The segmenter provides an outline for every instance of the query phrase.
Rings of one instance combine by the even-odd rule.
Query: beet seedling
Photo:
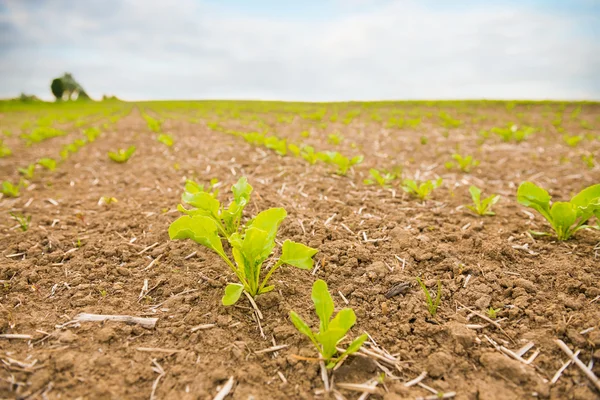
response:
[[[5,145],[1,139],[0,142],[0,158],[6,157],[11,155],[12,153],[12,152],[9,147]]]
[[[450,161],[445,164],[446,169],[452,169],[458,167],[460,171],[467,173],[471,171],[473,167],[479,166],[480,162],[474,159],[472,155],[464,156],[455,153],[451,157],[457,162],[455,163]]]
[[[28,168],[18,168],[18,172],[22,175],[28,179],[32,179],[34,175],[35,169],[36,164],[31,164],[26,167]]]
[[[584,163],[589,169],[593,169],[595,165],[595,159],[594,154],[590,153],[591,154],[583,154],[581,157],[581,158]]]
[[[204,215],[183,216],[173,222],[169,228],[169,235],[172,240],[183,239],[190,239],[212,250],[222,258],[236,276],[240,283],[229,283],[226,287],[222,302],[226,306],[235,304],[245,290],[252,297],[274,290],[274,285],[268,285],[270,276],[280,267],[285,264],[308,270],[312,269],[313,265],[312,257],[318,251],[302,244],[287,240],[283,243],[281,256],[271,267],[261,281],[261,272],[263,263],[272,255],[275,245],[275,239],[279,226],[288,213],[282,208],[271,208],[258,214],[244,230],[242,234],[235,232],[228,239],[232,249],[233,263],[224,251],[219,233],[219,228],[215,219]]]
[[[496,135],[500,136],[501,140],[505,142],[510,142],[512,139],[518,143],[522,142],[534,133],[535,133],[535,128],[525,126],[520,128],[516,125],[511,125],[511,126],[504,128],[495,127],[491,129],[491,132],[496,134]]]
[[[89,127],[91,128],[84,129],[83,133],[86,137],[88,142],[94,142],[98,137],[101,133],[100,129],[96,127]]]
[[[427,199],[432,192],[442,184],[442,178],[438,178],[436,181],[429,180],[419,183],[417,181],[409,179],[404,179],[402,185],[402,189],[406,192],[422,200]]]
[[[174,140],[172,136],[164,133],[162,133],[157,136],[157,141],[169,147],[173,146],[174,142]]]
[[[300,148],[298,145],[294,144],[288,144],[288,150],[296,157],[298,157],[300,154],[301,149]]]
[[[428,310],[431,316],[435,318],[438,308],[441,303],[442,285],[441,281],[438,278],[437,285],[437,292],[435,300],[433,300],[427,288],[420,278],[418,276],[416,279],[421,288],[424,293],[427,305]]]
[[[146,120],[148,128],[154,132],[159,133],[161,130],[161,126],[162,122],[154,118],[147,114],[143,114],[143,118]]]
[[[328,135],[328,143],[329,143],[333,145],[339,145],[343,140],[344,139],[343,136],[338,133],[333,133]]]
[[[37,161],[37,164],[50,171],[54,171],[56,169],[57,165],[57,161],[51,158],[42,158]]]
[[[188,210],[184,208],[180,203],[178,210],[183,213],[192,216],[204,216],[212,219],[217,227],[220,236],[224,239],[229,239],[234,233],[238,233],[240,226],[243,210],[248,203],[253,189],[245,177],[241,177],[231,188],[233,195],[233,199],[227,208],[221,205],[217,198],[218,192],[216,185],[219,181],[213,180],[207,190],[201,185],[189,180],[186,182],[182,199],[183,202],[196,208]]]
[[[365,179],[363,184],[370,185],[377,184],[382,187],[387,189],[390,185],[397,177],[395,173],[384,171],[380,171],[376,169],[370,169],[369,172],[372,178],[373,179]]]
[[[314,282],[312,290],[312,298],[316,313],[320,319],[319,331],[314,333],[311,329],[297,313],[290,311],[290,319],[298,331],[309,338],[325,362],[328,369],[332,369],[341,361],[349,355],[357,352],[368,337],[365,333],[361,335],[352,341],[348,347],[339,356],[335,357],[338,353],[337,345],[347,334],[350,329],[356,322],[356,317],[354,311],[350,308],[345,308],[339,311],[333,319],[334,304],[325,281],[319,279]]]
[[[523,182],[519,187],[517,193],[517,201],[524,206],[532,208],[539,212],[550,224],[554,231],[558,240],[562,241],[567,240],[579,230],[593,226],[586,225],[587,221],[595,215],[597,219],[600,215],[600,184],[595,184],[584,189],[576,195],[568,202],[555,202],[550,205],[551,197],[547,191],[530,182]],[[549,235],[548,233],[542,232],[531,232],[537,235]]]
[[[302,158],[306,160],[309,164],[314,165],[319,159],[318,153],[316,153],[313,147],[309,146],[303,146],[300,154]]]
[[[469,189],[474,205],[467,205],[466,207],[474,212],[478,215],[483,216],[492,216],[496,214],[491,210],[492,206],[500,200],[500,196],[494,194],[482,200],[481,197],[481,190],[475,186],[471,185]]]
[[[11,182],[7,181],[3,181],[0,190],[3,195],[7,197],[13,197],[15,198],[19,196],[20,192],[20,183],[14,186]]]
[[[323,161],[328,164],[333,164],[337,166],[335,173],[341,176],[345,176],[351,167],[362,162],[364,158],[362,155],[356,156],[350,159],[344,156],[338,152],[333,152],[330,151],[326,152],[322,152],[318,153],[319,158]]]
[[[266,147],[273,150],[278,154],[284,157],[287,153],[287,143],[285,139],[280,139],[275,136],[270,136],[265,139],[264,143]]]
[[[574,136],[567,135],[563,135],[563,141],[570,147],[575,147],[584,139],[584,135],[572,135]]]
[[[136,151],[136,147],[134,146],[130,146],[129,148],[125,150],[123,149],[119,149],[115,152],[109,151],[108,153],[108,157],[113,161],[119,163],[126,163],[135,152]]]

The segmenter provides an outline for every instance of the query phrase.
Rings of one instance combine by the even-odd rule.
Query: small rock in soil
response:
[[[533,368],[525,365],[518,361],[510,359],[502,354],[496,353],[485,353],[480,357],[480,361],[483,365],[492,375],[501,376],[515,384],[521,386],[530,386],[532,392],[536,392],[542,397],[547,397],[549,394],[549,387],[538,377]]]
[[[450,321],[445,326],[456,345],[462,346],[462,348],[467,349],[471,347],[475,342],[476,336],[475,332],[467,328],[464,324],[454,321]]]
[[[566,334],[569,339],[574,346],[578,347],[582,347],[586,346],[587,342],[584,336],[580,334],[576,329],[570,328],[569,330],[568,328]]]
[[[110,326],[106,326],[102,328],[96,333],[96,338],[99,342],[103,343],[107,343],[114,339],[117,335],[114,327]]]
[[[443,351],[439,351],[430,355],[427,360],[427,371],[430,376],[434,378],[439,378],[445,375],[451,368],[454,363],[453,357],[449,354]]]
[[[59,334],[57,338],[59,342],[64,343],[71,343],[75,342],[78,338],[76,334],[69,330],[60,333]]]

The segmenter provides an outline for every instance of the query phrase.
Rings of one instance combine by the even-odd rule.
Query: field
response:
[[[555,340],[562,340],[596,376],[600,371],[600,234],[594,227],[578,230],[569,240],[559,240],[540,213],[517,202],[517,187],[528,180],[547,190],[555,201],[567,201],[584,188],[600,183],[600,103],[455,101],[449,102],[314,103],[252,102],[153,102],[129,103],[108,101],[57,104],[0,102],[1,141],[0,181],[6,182],[0,208],[0,398],[97,399],[212,399],[219,393],[233,399],[365,398],[392,400],[408,398],[509,399],[595,399],[600,393],[578,365],[569,365],[555,383],[550,381],[568,358]],[[187,179],[220,189],[216,197],[226,206],[232,199],[230,187],[244,176],[253,188],[242,222],[271,207],[283,207],[288,213],[277,234],[275,256],[287,238],[318,250],[311,271],[284,265],[271,277],[275,290],[256,296],[256,309],[244,294],[232,307],[220,304],[225,286],[238,278],[215,252],[191,240],[170,240],[168,227],[182,214],[177,208]],[[327,281],[336,309],[351,307],[357,321],[339,347],[366,332],[369,337],[360,351],[339,362],[334,371],[322,369],[314,345],[291,324],[288,312],[295,311],[314,329],[320,325],[310,296],[315,279]],[[471,184],[482,190],[482,197],[500,195],[491,215],[479,216],[469,209]],[[435,184],[441,182],[424,201],[405,191],[406,179]],[[143,318],[129,322],[77,320],[82,313]],[[135,145],[135,152],[127,162],[114,162],[106,154]],[[430,312],[418,276],[434,301],[441,287],[438,311]],[[529,231],[553,233],[544,237]]]

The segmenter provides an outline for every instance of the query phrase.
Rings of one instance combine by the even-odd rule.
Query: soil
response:
[[[585,152],[600,158],[600,141],[591,137],[575,148],[568,147],[550,123],[557,104],[528,107],[528,123],[542,129],[522,143],[505,143],[493,136],[480,145],[478,131],[514,121],[514,114],[501,103],[447,111],[467,122],[448,132],[432,117],[416,128],[388,128],[369,119],[367,113],[348,124],[331,122],[325,130],[302,118],[278,123],[275,111],[262,116],[278,136],[351,155],[364,154],[365,160],[345,177],[335,176],[325,164],[310,165],[300,158],[284,156],[207,127],[210,116],[191,121],[194,111],[165,110],[145,104],[167,118],[162,128],[173,135],[176,144],[168,149],[149,131],[138,107],[53,171],[40,171],[18,199],[0,199],[0,334],[29,334],[33,340],[0,339],[0,398],[97,399],[212,399],[233,376],[232,399],[294,399],[333,398],[332,394],[319,394],[323,387],[318,363],[308,360],[317,356],[310,342],[294,329],[287,316],[293,309],[314,327],[317,323],[309,293],[316,278],[325,279],[339,309],[345,306],[344,298],[356,312],[357,322],[349,339],[367,331],[372,339],[371,345],[395,355],[399,361],[369,398],[391,400],[432,396],[425,387],[403,385],[426,371],[422,384],[444,393],[456,392],[456,399],[596,399],[600,394],[577,367],[569,366],[555,385],[549,382],[567,358],[554,341],[561,338],[586,364],[595,359],[594,372],[600,375],[600,232],[585,229],[567,242],[529,236],[528,230],[549,230],[546,221],[516,203],[516,187],[526,179],[547,188],[555,200],[566,199],[585,187],[600,182],[600,167],[586,168],[580,158]],[[178,217],[177,206],[186,177],[205,182],[217,177],[222,183],[220,198],[229,201],[228,187],[244,175],[255,188],[245,217],[270,207],[284,207],[288,213],[277,240],[291,239],[319,249],[316,273],[285,267],[273,276],[277,291],[257,297],[264,339],[247,300],[228,308],[220,304],[225,284],[235,279],[217,255],[190,241],[169,241],[167,226]],[[407,196],[397,184],[388,190],[362,184],[370,168],[389,168],[402,166],[405,177],[444,178],[444,184],[424,203]],[[16,135],[5,140],[15,154],[0,160],[0,177],[16,181],[16,169],[44,156],[56,156],[62,145],[80,134],[77,128],[68,134],[25,149]],[[374,358],[350,357],[336,372],[334,382],[363,383],[383,373]],[[472,184],[502,196],[493,217],[476,217],[463,206],[471,202],[467,187]],[[159,318],[154,330],[115,321],[69,323],[79,313]],[[457,150],[482,161],[470,174],[447,170],[444,165]],[[417,276],[435,293],[438,279],[442,285],[441,305],[435,318],[429,315]],[[527,365],[505,355],[497,346],[516,351],[531,341],[535,345],[523,358],[540,353]],[[124,165],[108,160],[107,151],[136,145],[136,154]],[[8,211],[21,212],[32,217],[29,231],[19,231]],[[600,127],[598,104],[587,104],[581,117]],[[4,115],[2,128],[15,130],[29,115]],[[498,328],[470,311],[485,315],[490,307],[497,309]],[[229,129],[252,130],[252,122],[220,121]],[[327,143],[327,133],[338,131],[345,139],[337,146]],[[565,114],[563,126],[572,134],[581,128]],[[410,283],[397,296],[385,297],[395,284]],[[99,206],[101,196],[115,197],[119,202]],[[359,398],[360,392],[339,389],[345,398]],[[256,353],[275,345],[288,345],[277,352]],[[149,292],[139,297],[147,279]],[[436,107],[422,108],[437,115]],[[309,128],[310,138],[299,136]]]

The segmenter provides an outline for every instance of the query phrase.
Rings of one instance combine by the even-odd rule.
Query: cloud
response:
[[[600,36],[595,26],[600,26],[598,14],[580,12],[560,13],[551,9],[506,2],[499,5],[476,3],[458,8],[436,6],[436,2],[357,0],[342,5],[340,0],[322,1],[325,18],[315,13],[250,13],[222,3],[179,0],[177,4],[156,0],[19,1],[4,0],[0,5],[0,72],[3,81],[0,97],[16,96],[22,91],[49,98],[49,80],[65,71],[72,72],[93,97],[113,93],[128,99],[205,98],[249,98],[299,100],[399,99],[408,98],[600,98]]]

